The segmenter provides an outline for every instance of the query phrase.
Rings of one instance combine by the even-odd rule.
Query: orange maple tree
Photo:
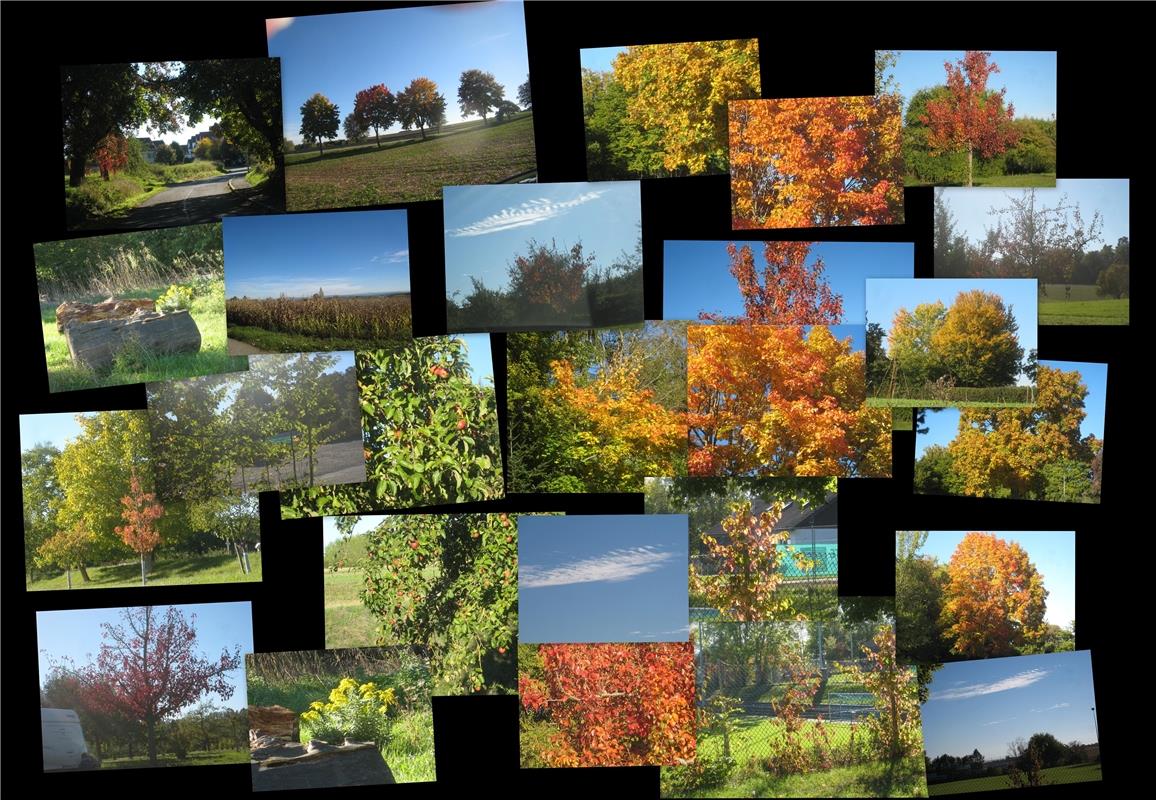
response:
[[[839,340],[827,327],[815,326],[807,333],[802,326],[704,325],[687,327],[688,423],[690,430],[689,475],[694,476],[889,476],[891,458],[890,411],[865,407],[865,353],[853,350],[850,338]]]
[[[122,516],[126,524],[122,526],[116,526],[115,531],[130,548],[140,556],[142,585],[146,584],[146,556],[150,556],[160,542],[160,533],[155,524],[164,514],[164,506],[156,502],[155,493],[144,491],[140,480],[134,468],[131,474],[129,493],[120,499],[123,506]]]
[[[733,101],[728,105],[733,226],[738,229],[901,223],[903,203],[900,101],[894,93],[874,96],[803,98]]]
[[[731,274],[735,277],[744,300],[744,321],[756,324],[838,324],[843,316],[842,296],[833,292],[823,277],[824,264],[821,258],[807,264],[813,242],[769,241],[763,244],[765,266],[759,274],[751,246],[744,244],[741,248],[732,243],[728,245]],[[738,320],[704,312],[700,314],[700,319],[722,322],[738,322]]]
[[[617,354],[594,376],[579,384],[574,366],[567,360],[557,360],[550,363],[555,383],[544,392],[545,399],[560,403],[571,410],[578,421],[577,451],[571,455],[579,461],[590,459],[600,471],[621,476],[624,481],[641,481],[645,476],[671,474],[673,464],[686,447],[686,426],[681,414],[665,407],[656,401],[652,390],[641,386],[639,376],[641,365],[637,358]]]
[[[695,675],[692,645],[688,642],[660,643],[606,644],[546,644],[537,646],[544,673],[542,678],[519,675],[519,694],[524,710],[543,714],[560,729],[551,738],[551,747],[540,755],[549,766],[623,766],[674,765],[695,758]]]
[[[986,158],[999,154],[1018,141],[1018,133],[1011,123],[1014,116],[1014,107],[1011,103],[1004,107],[1005,88],[997,92],[986,90],[990,75],[999,71],[997,64],[988,62],[989,52],[966,50],[964,58],[953,65],[949,62],[944,63],[947,78],[948,98],[927,101],[925,114],[919,120],[928,127],[927,140],[933,151],[944,152],[966,151],[968,159],[967,187],[973,186],[973,159],[976,151]]]
[[[127,165],[129,157],[128,143],[124,136],[114,131],[103,137],[97,145],[92,156],[99,166],[101,177],[106,181],[110,180],[110,175],[122,169]]]
[[[1025,551],[1018,543],[1005,541],[990,533],[968,532],[953,553],[947,568],[948,582],[944,591],[945,600],[941,616],[947,634],[952,640],[951,653],[976,658],[1016,655],[1024,645],[1038,641],[1045,633],[1044,613],[1047,594],[1043,579]]]

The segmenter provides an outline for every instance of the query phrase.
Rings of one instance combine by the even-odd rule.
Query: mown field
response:
[[[533,117],[527,113],[507,123],[448,130],[439,135],[430,134],[426,141],[416,138],[389,142],[379,150],[374,145],[350,147],[320,154],[311,152],[289,154],[286,158],[286,210],[293,211],[397,203],[440,199],[442,186],[453,185],[502,183],[536,169]]]
[[[1030,174],[980,176],[973,176],[973,185],[977,187],[1041,187],[1054,188],[1056,184],[1056,173],[1036,173]],[[930,185],[911,175],[906,175],[904,186],[919,186]],[[934,185],[949,186],[962,186],[963,182],[958,183],[942,183]]]
[[[1007,776],[992,776],[928,785],[928,793],[933,796],[1013,788]],[[1053,785],[1102,780],[1101,764],[1081,764],[1071,766],[1055,767],[1042,770],[1043,779],[1047,785]]]
[[[724,786],[696,792],[693,796],[713,798],[754,797],[766,798],[863,797],[926,797],[928,793],[922,763],[917,759],[909,759],[898,764],[872,763],[834,769],[807,774],[778,777],[762,771],[741,770]]]
[[[158,754],[156,767],[173,767],[202,766],[224,764],[243,764],[249,761],[249,750],[217,750],[215,751],[190,751],[184,759],[180,759],[171,754]],[[147,757],[107,759],[101,762],[101,769],[119,769],[148,767],[153,766]]]
[[[308,352],[334,350],[384,349],[410,341],[412,337],[411,299],[408,293],[385,296],[363,297],[331,297],[311,299],[269,298],[258,299],[231,298],[225,303],[229,337],[271,352]]]
[[[1118,325],[1129,324],[1129,298],[1118,299],[1101,297],[1097,292],[1097,287],[1090,285],[1072,285],[1070,299],[1068,299],[1065,284],[1045,284],[1047,295],[1039,297],[1038,320],[1039,325]]]
[[[249,552],[251,573],[243,574],[235,555],[222,553],[198,556],[174,556],[171,561],[162,556],[157,556],[153,571],[148,574],[148,586],[161,586],[245,582],[257,582],[262,580],[260,552]],[[90,582],[85,584],[78,569],[72,572],[72,589],[129,588],[140,586],[140,564],[136,560],[114,565],[88,567]],[[30,591],[68,589],[67,573],[61,572],[55,576],[26,583],[26,589]]]
[[[375,646],[377,642],[377,623],[373,615],[361,602],[359,594],[364,585],[363,572],[357,568],[337,571],[326,570],[324,578],[325,634],[325,648],[330,649]]]

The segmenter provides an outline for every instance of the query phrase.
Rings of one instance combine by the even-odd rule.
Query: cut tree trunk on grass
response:
[[[155,311],[155,301],[151,299],[125,299],[117,300],[111,298],[96,304],[68,301],[62,302],[56,309],[57,330],[61,333],[70,322],[88,322],[106,319],[129,317],[139,309],[147,311]]]
[[[102,319],[90,322],[72,321],[66,325],[63,332],[74,363],[98,372],[110,367],[120,352],[127,346],[137,346],[144,352],[159,355],[199,352],[201,345],[201,334],[188,311],[178,311],[162,315],[157,312],[138,309],[130,317],[115,319]]]

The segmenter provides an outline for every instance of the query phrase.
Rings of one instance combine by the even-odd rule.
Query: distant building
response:
[[[186,146],[187,154],[187,158],[190,160],[195,157],[195,149],[198,143],[203,139],[215,140],[215,138],[209,131],[195,133],[188,141]]]
[[[159,147],[167,146],[162,140],[152,140],[147,137],[135,137],[140,144],[142,156],[147,163],[155,163],[156,159],[156,154]]]

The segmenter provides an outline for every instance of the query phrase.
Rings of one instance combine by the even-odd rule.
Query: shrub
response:
[[[389,739],[391,723],[391,712],[397,708],[397,700],[393,689],[380,689],[372,682],[361,684],[349,677],[343,679],[329,694],[328,702],[314,701],[306,712],[301,714],[302,737],[338,744],[347,738],[353,741],[373,741],[380,750]]]
[[[170,313],[181,310],[189,310],[192,305],[194,293],[191,287],[174,284],[156,300],[156,309],[163,313]]]

